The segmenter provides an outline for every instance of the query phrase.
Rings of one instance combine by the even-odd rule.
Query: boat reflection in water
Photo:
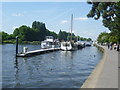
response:
[[[61,56],[63,57],[67,57],[65,56],[71,57],[72,55],[72,51],[61,51]]]

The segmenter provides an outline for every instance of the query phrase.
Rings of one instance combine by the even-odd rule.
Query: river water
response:
[[[15,55],[15,45],[13,44],[4,44],[6,45],[2,45],[2,82],[3,88],[80,88],[81,86],[90,74],[102,57],[103,55],[103,53],[93,46],[84,48],[80,50],[74,51],[57,51],[43,54],[34,56],[35,57],[31,57],[21,58],[23,57],[16,58]],[[40,46],[38,45],[20,45],[19,48],[19,52],[21,52],[23,47],[26,46],[30,49],[28,50],[35,50],[40,49]]]

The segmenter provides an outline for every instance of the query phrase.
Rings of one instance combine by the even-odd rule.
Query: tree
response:
[[[100,43],[109,43],[111,41],[109,40],[110,36],[109,33],[108,33],[103,32],[99,34],[97,41]]]
[[[47,31],[47,30],[44,23],[38,21],[34,21],[32,24],[32,28],[35,29],[37,33],[36,33],[38,37],[37,39],[41,41],[43,41],[45,38]]]
[[[2,37],[2,41],[7,40],[8,40],[8,36],[10,35],[4,32],[1,32]]]
[[[15,37],[13,34],[9,34],[11,35],[8,35],[8,40],[12,40],[16,38]]]
[[[98,20],[101,16],[103,18],[103,22],[102,20],[104,26],[108,28],[111,32],[111,34],[114,38],[114,35],[118,40],[120,43],[120,1],[118,2],[99,2],[87,1],[89,2],[87,3],[92,5],[92,8],[89,12],[87,16],[87,17],[91,17],[95,19],[96,20]]]
[[[61,30],[60,29],[58,36],[58,37],[60,41],[63,40],[63,34]]]
[[[12,35],[11,33],[10,35],[4,32],[1,32],[0,35],[2,35],[2,39],[3,41],[6,40],[11,40],[15,39],[16,36],[18,36],[20,41],[22,42],[23,41],[41,41],[45,40],[45,37],[48,36],[53,36],[55,40],[56,39],[58,38],[60,41],[63,40],[65,41],[70,40],[70,33],[65,31],[62,31],[60,30],[59,34],[57,34],[54,32],[47,29],[46,28],[45,24],[41,22],[37,21],[34,21],[32,24],[32,28],[28,27],[30,26],[23,25],[18,28],[15,29]],[[72,39],[76,41],[77,41],[77,38],[77,37],[79,37],[74,35],[76,34],[72,33]],[[84,38],[82,38],[86,40],[88,39]],[[0,38],[1,40],[1,36]],[[79,38],[80,40],[80,37]]]
[[[58,37],[60,41],[63,40],[65,41],[70,40],[70,33],[63,31],[60,30],[58,36]],[[74,33],[73,36],[75,36]]]
[[[32,30],[34,29],[31,29],[31,28],[24,25],[20,27],[15,29],[13,33],[14,36],[18,36],[21,40],[26,41],[33,41],[34,40],[33,37],[36,38],[34,34],[36,32]]]
[[[13,33],[14,36],[18,36],[22,41],[43,41],[45,38],[45,36],[54,36],[52,37],[57,38],[57,34],[54,32],[52,32],[46,29],[45,24],[41,22],[38,22],[34,21],[32,25],[32,28],[31,28],[27,26],[23,25],[18,28],[15,29]]]
[[[90,38],[88,38],[87,41],[92,41],[92,39]]]
[[[46,36],[53,36],[55,39],[58,38],[58,35],[54,32],[47,30],[46,32]]]

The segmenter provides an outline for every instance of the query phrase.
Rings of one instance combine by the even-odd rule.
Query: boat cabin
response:
[[[46,41],[53,42],[53,38],[54,40],[53,36],[46,36]]]

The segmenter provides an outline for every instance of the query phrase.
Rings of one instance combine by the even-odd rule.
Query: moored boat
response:
[[[86,41],[85,44],[87,46],[91,46],[92,45],[92,41]]]
[[[78,49],[81,49],[85,47],[85,42],[83,41],[77,41],[76,44]]]
[[[61,46],[59,44],[59,40],[56,39],[54,40],[53,36],[46,36],[46,40],[42,41],[41,44],[41,48],[45,49],[46,48],[53,48]]]
[[[72,47],[71,42],[67,41],[69,42],[61,42],[61,50],[67,51],[71,51],[72,49]]]
[[[72,13],[71,20],[71,33],[70,40],[68,41],[61,42],[61,50],[69,51],[74,50],[78,49],[77,48],[77,46],[74,42],[73,40],[72,42],[72,34],[73,22],[73,15]]]

